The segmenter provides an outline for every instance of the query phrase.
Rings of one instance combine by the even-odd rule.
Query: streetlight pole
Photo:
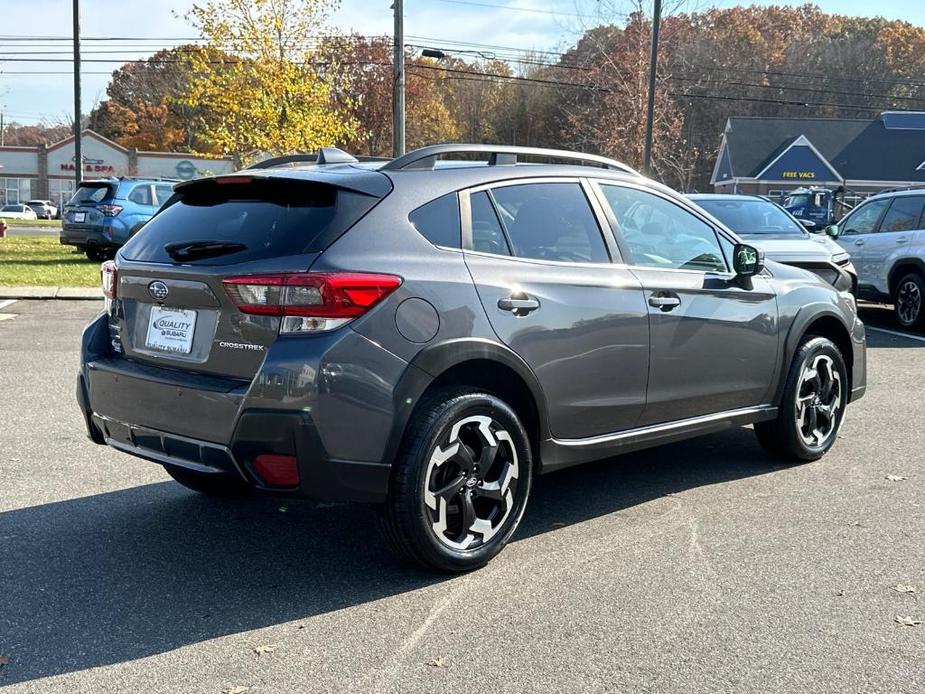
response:
[[[79,0],[73,0],[73,33],[74,107],[74,122],[73,126],[74,134],[75,158],[75,192],[81,181],[83,165],[82,158],[81,127],[81,79],[80,72],[81,68],[80,47]]]
[[[404,57],[403,6],[403,0],[393,0],[394,20],[393,86],[393,156],[398,157],[405,153],[405,80]]]
[[[643,173],[649,177],[653,173],[651,164],[653,140],[653,128],[658,51],[658,46],[661,10],[661,0],[654,0],[652,33],[648,86],[647,111],[643,163]]]

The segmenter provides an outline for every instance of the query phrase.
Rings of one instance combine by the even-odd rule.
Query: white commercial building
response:
[[[183,153],[155,152],[126,148],[88,129],[83,131],[81,139],[84,179],[126,176],[182,180],[208,175],[227,173],[236,169],[233,157],[214,158]],[[0,146],[0,204],[15,203],[33,199],[49,199],[60,206],[74,194],[75,158],[74,136],[53,144],[34,146]]]

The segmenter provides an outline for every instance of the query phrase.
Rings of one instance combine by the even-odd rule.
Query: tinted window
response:
[[[710,226],[679,206],[663,198],[640,190],[609,185],[602,185],[603,192],[617,219],[622,234],[632,253],[634,264],[643,266],[691,270],[724,272],[727,268],[722,250],[714,230]]]
[[[418,232],[435,245],[456,248],[461,246],[460,216],[457,193],[451,193],[432,201],[413,211],[409,216],[411,222]]]
[[[578,183],[544,183],[519,185],[496,188],[492,191],[513,248],[513,254],[519,257],[558,261],[606,263],[610,261],[599,227],[582,189]]]
[[[889,203],[890,199],[882,199],[869,202],[861,206],[851,213],[843,220],[839,226],[841,233],[846,235],[851,234],[864,234],[873,232],[882,213]]]
[[[470,201],[472,220],[472,240],[473,250],[501,255],[510,255],[510,251],[495,209],[487,193],[483,191],[470,195]]]
[[[216,241],[245,245],[246,249],[218,256],[183,261],[204,265],[219,265],[320,251],[337,238],[375,205],[380,198],[318,184],[301,182],[255,181],[245,185],[220,185],[207,181],[183,190],[178,200],[163,208],[123,247],[122,253],[127,259],[163,263],[174,262],[164,247],[169,244],[199,241]]]
[[[135,187],[128,196],[129,200],[138,204],[145,205],[152,205],[152,199],[150,186],[146,184]]]
[[[775,204],[768,201],[749,198],[735,200],[714,198],[716,199],[696,199],[692,201],[718,219],[732,231],[743,234],[788,234],[802,237],[805,233],[803,228]]]
[[[173,193],[173,187],[170,185],[157,185],[155,188],[157,200],[155,204],[162,205],[170,198]]]
[[[907,231],[920,228],[920,219],[925,201],[925,196],[903,196],[894,198],[880,225],[879,232],[892,232]]]
[[[112,186],[105,184],[81,184],[69,202],[75,205],[90,202],[99,202],[110,196],[113,191]]]
[[[7,212],[17,212],[21,211],[20,206],[16,205],[7,205],[2,208],[2,211]]]

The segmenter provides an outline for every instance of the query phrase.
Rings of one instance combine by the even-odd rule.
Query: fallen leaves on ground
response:
[[[254,648],[253,651],[258,655],[262,655],[272,653],[275,651],[276,647],[277,646],[268,644],[266,645],[261,645]]]
[[[906,626],[912,627],[917,626],[921,624],[921,620],[916,619],[910,616],[900,616],[898,615],[894,617],[894,621],[899,624]]]
[[[448,666],[447,662],[442,656],[438,656],[432,660],[427,663],[427,665],[438,668],[443,668]]]
[[[908,594],[916,593],[916,589],[913,585],[905,584],[898,584],[892,587],[894,591],[901,593],[910,593]]]
[[[885,479],[892,482],[905,481],[907,478],[904,476],[889,474],[885,478]]]

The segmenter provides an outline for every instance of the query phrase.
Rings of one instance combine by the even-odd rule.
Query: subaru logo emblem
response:
[[[154,281],[149,284],[148,287],[149,294],[157,301],[163,301],[168,296],[169,290],[166,284],[161,281]]]

